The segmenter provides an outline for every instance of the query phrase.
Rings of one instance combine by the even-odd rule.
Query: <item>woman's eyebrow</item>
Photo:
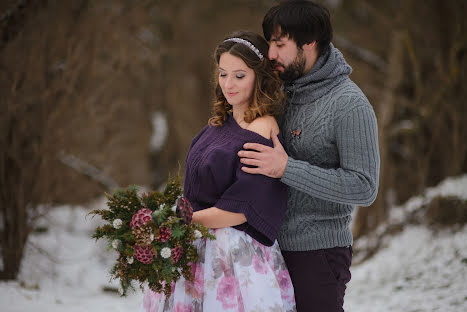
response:
[[[240,69],[239,70],[235,70],[232,72],[238,72],[243,71],[241,72],[246,72],[246,70]],[[219,70],[221,70],[225,71],[223,68],[219,67]]]

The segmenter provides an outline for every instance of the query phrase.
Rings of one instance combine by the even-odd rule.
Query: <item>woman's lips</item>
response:
[[[234,96],[239,93],[237,92],[227,92],[227,95],[230,97]]]

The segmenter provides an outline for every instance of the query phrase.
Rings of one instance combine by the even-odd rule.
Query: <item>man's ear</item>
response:
[[[302,49],[305,51],[312,51],[316,46],[316,41],[312,41],[314,42],[304,44],[302,45]]]

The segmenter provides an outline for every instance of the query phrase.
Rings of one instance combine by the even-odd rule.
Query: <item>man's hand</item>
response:
[[[288,160],[288,156],[280,142],[276,134],[271,131],[271,136],[273,143],[273,148],[265,145],[254,143],[247,143],[243,145],[244,149],[255,150],[253,151],[246,151],[242,150],[238,152],[238,156],[241,157],[240,162],[247,165],[257,166],[257,168],[244,167],[240,168],[245,172],[252,174],[262,174],[269,177],[276,178],[280,178],[283,176]]]

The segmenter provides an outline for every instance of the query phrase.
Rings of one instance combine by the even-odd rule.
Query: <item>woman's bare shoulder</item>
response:
[[[275,132],[277,135],[279,132],[279,128],[276,119],[272,116],[263,116],[257,118],[250,123],[246,129],[250,130],[259,134],[267,139],[271,139],[271,131]]]

